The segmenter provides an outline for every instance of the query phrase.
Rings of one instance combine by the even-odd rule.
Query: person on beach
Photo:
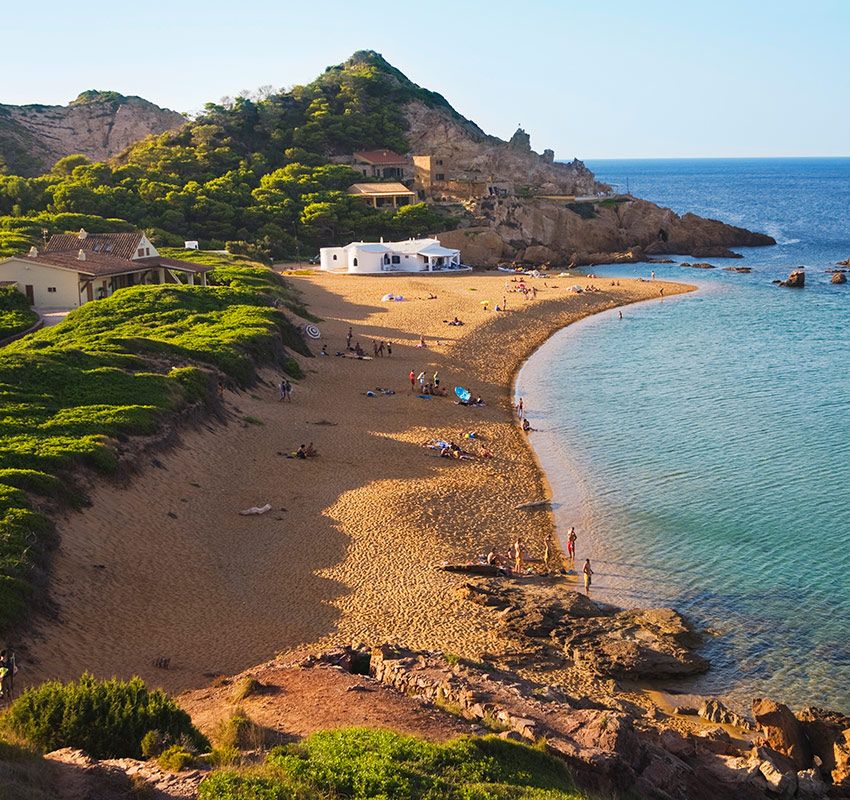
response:
[[[661,287],[660,292],[660,296],[664,297],[664,289],[665,288]]]
[[[346,342],[346,346],[347,350],[351,350],[351,343],[353,336],[353,330],[350,326],[347,336]]]
[[[278,387],[279,391],[279,402],[284,401],[286,397],[286,380],[281,380]]]
[[[439,372],[435,371],[433,375],[432,381],[434,386],[438,389],[439,389],[440,383]]]
[[[567,548],[568,556],[571,560],[575,560],[575,556],[577,535],[574,527],[571,527],[567,538]]]
[[[325,357],[329,355],[327,351],[327,344],[323,344],[320,352],[320,356],[324,356]]]
[[[299,459],[307,459],[307,449],[305,444],[301,444],[295,453],[295,457]]]
[[[377,354],[380,358],[384,356],[384,352],[385,344],[383,340],[379,342]]]
[[[524,398],[520,397],[516,407],[517,414],[520,419],[524,418],[523,417],[524,407],[523,399]]]
[[[585,589],[586,593],[588,593],[591,586],[592,581],[592,577],[594,573],[591,567],[590,559],[586,559],[583,569]]]
[[[420,334],[418,347],[421,348],[426,348],[427,346],[424,334]]]
[[[373,340],[373,355],[376,359],[378,356],[378,345],[377,340]]]
[[[518,574],[522,572],[523,566],[523,552],[521,543],[518,538],[512,545],[512,551],[514,563],[514,571]]]
[[[618,317],[621,321],[623,319],[623,315],[621,310],[619,310],[618,313]]]
[[[653,280],[655,280],[656,274],[654,270],[652,272],[651,270],[651,275],[650,279]]]
[[[387,351],[387,355],[389,358],[392,354],[392,343],[391,341],[387,341],[386,346]]]
[[[547,532],[544,536],[543,562],[546,570],[548,573],[550,570],[550,565],[552,545],[552,541],[551,532]]]
[[[409,374],[409,379],[411,386],[411,393],[415,393],[416,377],[414,370],[411,370]]]
[[[425,394],[425,374],[423,370],[417,377],[419,384],[420,390],[420,394]]]
[[[284,380],[285,388],[285,399],[291,403],[291,397],[293,388],[291,382]]]

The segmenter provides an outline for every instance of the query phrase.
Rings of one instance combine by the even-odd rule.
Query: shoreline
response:
[[[541,497],[548,481],[514,415],[510,395],[520,367],[552,334],[584,316],[655,296],[661,283],[622,278],[615,289],[608,279],[578,277],[534,279],[541,295],[532,301],[510,293],[507,314],[483,309],[500,301],[509,275],[352,277],[315,274],[287,277],[321,321],[322,339],[332,357],[297,360],[308,375],[296,384],[293,403],[278,403],[274,374],[247,392],[226,394],[227,425],[205,420],[168,452],[144,456],[128,487],[99,482],[92,491],[92,507],[57,520],[62,540],[55,557],[50,592],[57,616],[42,620],[26,642],[27,682],[76,677],[85,669],[104,676],[136,674],[173,692],[205,685],[218,674],[235,674],[276,655],[356,642],[397,641],[413,648],[438,649],[469,657],[501,652],[509,645],[486,617],[457,598],[458,578],[435,568],[442,562],[469,559],[491,547],[504,551],[517,535],[532,558],[540,556],[543,527],[555,532],[551,512],[516,513],[514,504]],[[441,396],[425,402],[404,388],[412,368],[440,371],[444,386],[465,385],[489,401],[483,409],[464,408]],[[471,429],[478,430],[497,458],[467,462],[432,460],[422,441],[440,436],[457,439]],[[351,325],[368,349],[372,338],[394,341],[393,357],[366,361],[333,357]],[[315,441],[319,459],[284,460],[278,453],[295,449],[300,442]],[[239,517],[237,510],[269,502],[274,511],[260,517]],[[395,396],[365,398],[365,390],[379,385],[395,388]],[[378,298],[391,290],[409,297],[404,303],[380,303]],[[568,286],[596,284],[600,293],[571,294]],[[691,291],[690,285],[664,283],[670,295]],[[467,323],[459,329],[442,324],[457,315]],[[171,658],[170,670],[156,669],[154,659]],[[416,348],[420,333],[427,337],[429,348]],[[433,290],[438,300],[415,299]]]

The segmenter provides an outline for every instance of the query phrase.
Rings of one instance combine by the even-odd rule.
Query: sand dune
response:
[[[274,372],[249,391],[226,395],[227,424],[212,420],[182,432],[179,443],[167,451],[143,455],[128,486],[102,482],[91,490],[92,507],[59,520],[61,543],[53,563],[52,594],[57,617],[41,621],[24,644],[26,681],[73,677],[87,669],[98,675],[138,675],[174,691],[206,684],[211,675],[237,672],[287,649],[330,643],[395,641],[415,647],[439,648],[472,657],[503,646],[481,617],[453,597],[459,578],[434,569],[434,564],[506,547],[518,535],[535,557],[552,523],[548,512],[517,513],[513,504],[539,497],[546,490],[527,443],[510,414],[509,385],[517,366],[555,330],[587,314],[659,295],[659,283],[621,280],[619,288],[599,279],[538,279],[536,301],[507,293],[508,313],[485,310],[481,302],[501,303],[509,276],[494,273],[465,276],[404,277],[292,276],[319,324],[330,358],[298,358],[307,376],[296,383],[291,404],[278,401]],[[420,399],[409,391],[408,372],[439,371],[444,387],[462,384],[487,399],[486,408],[464,408],[447,398]],[[433,436],[458,439],[474,429],[497,456],[491,461],[456,462],[438,458],[420,445]],[[364,362],[332,355],[343,348],[348,327],[371,355],[372,339],[393,341],[393,356]],[[321,457],[294,461],[278,454],[313,441]],[[273,510],[261,516],[239,516],[238,510],[269,502]],[[592,282],[604,291],[574,296],[566,287]],[[395,396],[366,398],[365,391],[379,386],[394,388]],[[380,297],[390,291],[406,295],[406,302],[382,303]],[[667,283],[665,295],[688,290],[689,286]],[[168,671],[152,666],[159,657],[171,659]],[[461,328],[442,323],[456,315],[467,323]],[[429,347],[415,347],[423,333]]]

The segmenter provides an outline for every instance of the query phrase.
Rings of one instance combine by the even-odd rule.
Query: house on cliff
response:
[[[353,168],[361,172],[366,177],[385,179],[393,179],[402,181],[410,177],[411,167],[411,159],[388,149],[377,149],[366,151],[360,151],[353,154],[351,161]]]
[[[362,199],[374,208],[385,209],[393,209],[416,202],[416,193],[407,188],[404,184],[397,182],[389,182],[387,183],[356,183],[349,187],[348,194]]]
[[[211,267],[161,256],[143,232],[90,234],[83,229],[77,234],[58,234],[53,236],[41,251],[34,246],[26,256],[16,256],[0,261],[0,280],[15,283],[32,306],[45,310],[70,309],[76,308],[91,300],[107,297],[119,289],[136,285],[172,284],[187,285],[206,285],[206,275]]]
[[[437,238],[427,238],[393,242],[351,243],[342,247],[328,247],[320,249],[320,269],[324,271],[337,272],[346,272],[350,274],[413,273],[428,273],[454,271],[466,271],[472,269],[461,264],[460,250],[443,247]]]

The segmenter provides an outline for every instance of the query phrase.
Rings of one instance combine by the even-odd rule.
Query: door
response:
[[[34,290],[32,285],[25,285],[25,294],[28,302],[30,306],[34,306],[35,304],[34,294]]]

